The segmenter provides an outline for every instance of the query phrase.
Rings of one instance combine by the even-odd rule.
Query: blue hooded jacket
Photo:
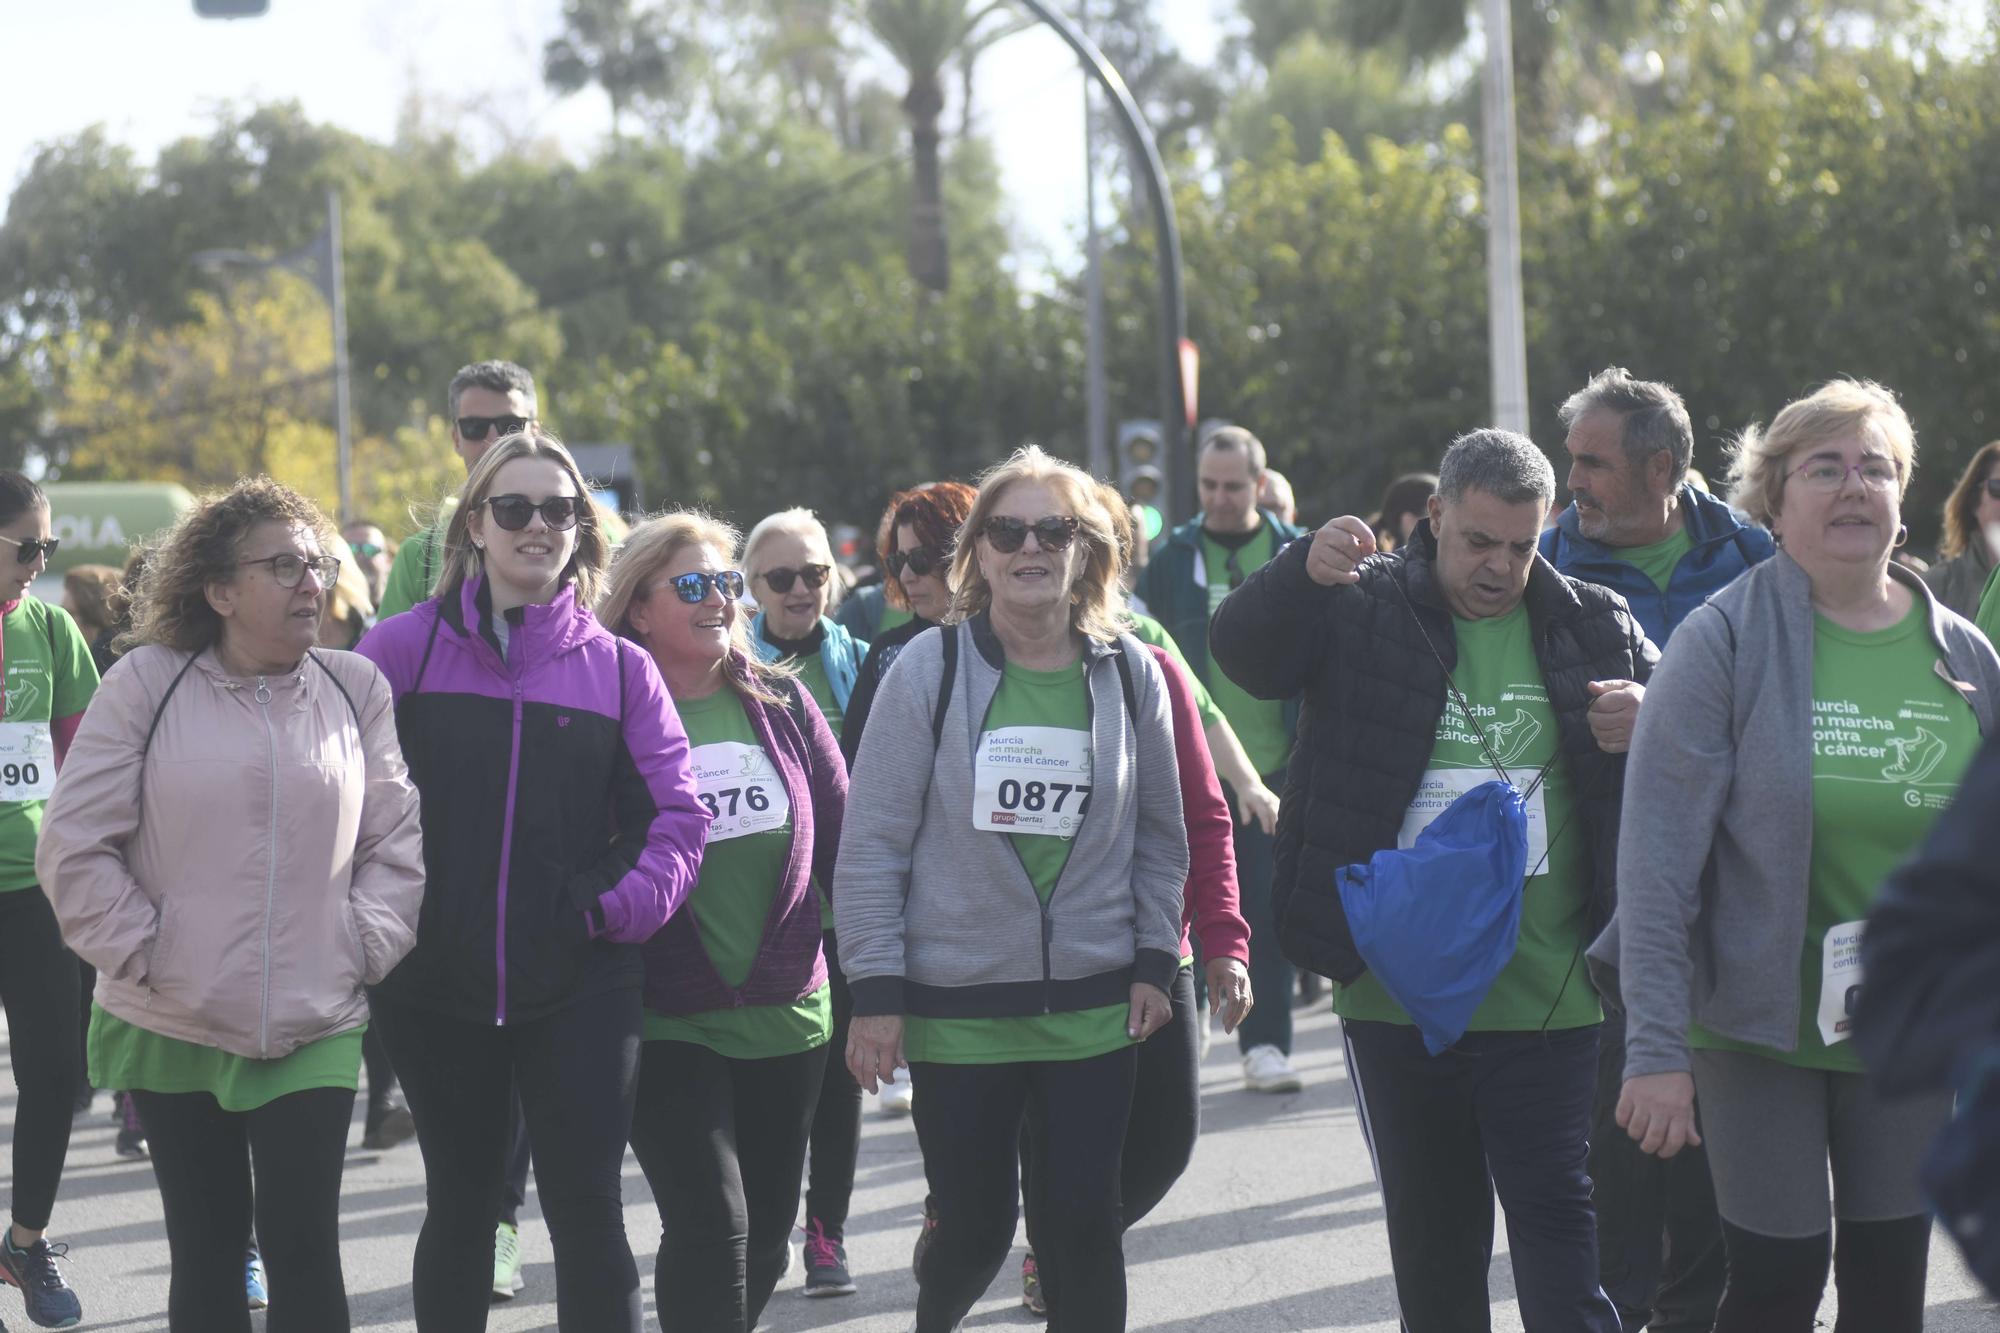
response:
[[[860,664],[868,649],[868,644],[854,637],[849,631],[823,615],[819,623],[824,632],[820,651],[829,684],[839,708],[846,709],[857,679]],[[753,621],[750,635],[753,648],[763,661],[776,662],[784,653],[765,637],[766,616],[761,610]]]
[[[1620,592],[1652,642],[1664,648],[1672,632],[1689,613],[1752,566],[1771,557],[1777,548],[1770,532],[1752,524],[1724,502],[1684,482],[1678,500],[1691,545],[1673,570],[1664,594],[1642,570],[1619,557],[1617,549],[1581,535],[1575,505],[1568,506],[1540,540],[1540,552],[1560,573]]]

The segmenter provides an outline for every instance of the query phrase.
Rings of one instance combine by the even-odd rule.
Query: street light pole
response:
[[[202,249],[191,258],[197,267],[213,273],[230,264],[251,268],[281,268],[307,279],[327,302],[331,313],[334,368],[334,407],[337,447],[336,467],[341,522],[354,518],[352,491],[351,378],[348,352],[340,201],[338,192],[330,187],[326,194],[327,222],[319,235],[299,248],[271,258],[239,249]]]
[[[1182,382],[1181,355],[1187,329],[1180,240],[1167,173],[1155,139],[1125,81],[1098,46],[1071,21],[1044,0],[1018,0],[1022,5],[1063,38],[1112,102],[1136,154],[1152,207],[1158,254],[1160,298],[1160,419],[1166,506],[1172,518],[1183,519],[1195,512],[1192,458],[1184,455],[1190,413]]]
[[[1488,226],[1489,345],[1493,425],[1525,434],[1529,427],[1524,307],[1510,0],[1483,0],[1486,52],[1483,88],[1485,189]]]
[[[341,208],[338,192],[330,187],[327,193],[326,261],[327,286],[324,291],[331,308],[335,382],[334,387],[337,446],[337,473],[340,521],[344,524],[355,519],[352,490],[351,383],[347,336]]]

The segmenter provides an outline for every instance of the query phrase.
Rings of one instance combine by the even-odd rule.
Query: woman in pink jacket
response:
[[[176,1333],[247,1333],[243,1244],[254,1220],[270,1277],[270,1332],[343,1333],[349,1327],[338,1245],[339,1182],[369,1009],[363,986],[380,980],[413,945],[423,882],[418,803],[398,745],[390,687],[374,665],[351,653],[315,649],[324,596],[337,567],[324,551],[331,527],[309,500],[264,477],[190,509],[152,555],[134,604],[133,648],[97,694],[76,736],[47,809],[36,865],[68,945],[99,971],[88,1044],[92,1082],[130,1090],[145,1125],[162,1194],[172,1261],[168,1327]]]

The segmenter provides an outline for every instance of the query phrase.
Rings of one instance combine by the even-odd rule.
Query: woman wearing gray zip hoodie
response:
[[[1061,1330],[1123,1330],[1126,1308],[1119,1170],[1139,1043],[1169,1022],[1188,858],[1168,701],[1157,663],[1124,630],[1116,586],[1117,540],[1091,478],[1030,446],[987,474],[956,546],[950,623],[911,642],[884,678],[856,761],[833,896],[837,933],[856,1008],[844,1058],[868,1090],[907,1063],[916,1085],[916,1122],[935,1208],[919,1263],[918,1333],[947,1333],[982,1295],[1007,1254],[1017,1221],[1017,1139],[1026,1116],[1048,1165],[1037,1208],[1057,1233],[1043,1237],[1041,1276]]]
[[[1841,1300],[1836,1333],[1919,1333],[1931,1226],[1918,1183],[1918,1161],[1951,1109],[1946,1092],[1891,1102],[1869,1083],[1849,1036],[1859,990],[1861,928],[1883,881],[1951,802],[1982,735],[1993,732],[2000,663],[1989,642],[1889,557],[1904,535],[1899,508],[1916,460],[1911,424],[1891,394],[1873,384],[1839,380],[1781,411],[1767,431],[1746,433],[1734,464],[1735,503],[1777,535],[1783,548],[1688,616],[1651,681],[1628,761],[1619,853],[1619,909],[1590,958],[1620,989],[1629,1018],[1625,1078],[1616,1118],[1643,1150],[1665,1157],[1706,1139],[1729,1268],[1715,1333],[1809,1333],[1832,1257]]]

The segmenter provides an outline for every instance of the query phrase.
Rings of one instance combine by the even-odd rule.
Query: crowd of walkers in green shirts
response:
[[[1971,1070],[2000,1071],[1991,814],[1958,791],[1996,791],[2000,660],[1975,618],[2000,616],[2000,441],[1979,452],[1948,503],[1943,561],[1919,575],[1902,556],[1916,436],[1890,391],[1834,380],[1734,441],[1726,504],[1691,469],[1693,429],[1675,390],[1608,369],[1563,404],[1569,506],[1540,447],[1496,428],[1466,433],[1371,513],[1301,529],[1255,435],[1230,426],[1198,449],[1199,515],[1149,543],[1117,490],[1030,445],[980,476],[897,489],[876,526],[882,582],[854,593],[810,509],[776,511],[744,533],[693,509],[626,522],[602,508],[518,365],[476,362],[448,387],[465,486],[393,555],[375,524],[334,525],[284,483],[257,477],[202,500],[119,571],[72,571],[62,609],[29,591],[58,544],[37,484],[0,472],[0,980],[16,1086],[12,1211],[0,1271],[42,1328],[83,1321],[51,1228],[73,1115],[115,1089],[119,1152],[152,1159],[171,1253],[167,1323],[187,1332],[348,1330],[339,1240],[341,1169],[359,1090],[370,1147],[416,1138],[427,1185],[410,1286],[421,1333],[462,1333],[521,1289],[519,1221],[532,1162],[565,1333],[638,1333],[643,1305],[620,1189],[629,1145],[659,1207],[655,1312],[669,1331],[750,1333],[803,1246],[806,1296],[853,1294],[845,1243],[865,1095],[916,1120],[927,1198],[912,1231],[917,1333],[953,1331],[1001,1273],[1025,1215],[1021,1300],[1060,1333],[1114,1333],[1128,1322],[1123,1235],[1164,1199],[1195,1151],[1211,1021],[1236,1035],[1247,1090],[1295,1093],[1290,1001],[1302,978],[1330,984],[1408,1333],[1486,1329],[1496,1196],[1530,1330],[1807,1333],[1833,1273],[1842,1333],[1921,1330],[1933,1208],[1925,1160]],[[1443,882],[1436,867],[1472,851],[1502,870]]]

